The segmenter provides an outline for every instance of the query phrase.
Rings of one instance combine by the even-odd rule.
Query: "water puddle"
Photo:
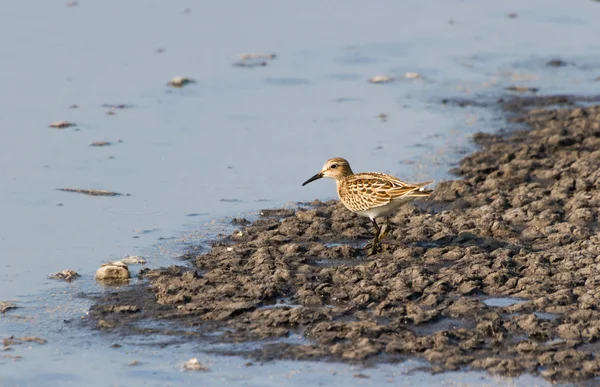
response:
[[[539,318],[545,320],[553,320],[559,317],[559,315],[554,313],[536,312],[534,312],[534,315]]]
[[[303,305],[301,304],[294,304],[289,300],[279,300],[279,301],[271,303],[264,303],[261,307],[260,305],[259,310],[267,309],[280,308],[293,309],[303,307]]]
[[[490,307],[508,307],[526,302],[528,301],[526,300],[518,299],[506,297],[507,298],[489,298],[482,301],[484,304]]]
[[[409,329],[418,335],[431,335],[437,332],[449,330],[454,330],[460,328],[473,328],[467,324],[463,321],[457,319],[447,318],[441,318],[436,321],[426,323],[417,325],[411,325]]]

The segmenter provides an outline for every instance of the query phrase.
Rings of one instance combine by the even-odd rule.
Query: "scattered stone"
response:
[[[0,301],[0,313],[4,313],[3,314],[7,311],[12,309],[16,309],[17,308],[16,304],[6,301]]]
[[[121,262],[112,262],[104,264],[96,271],[95,276],[96,281],[103,282],[126,282],[131,278],[129,270],[127,265]]]
[[[129,361],[128,366],[137,366],[142,364],[142,363],[136,360],[130,362]]]
[[[276,54],[272,53],[273,54],[253,53],[249,53],[247,54],[243,54],[239,56],[239,61],[233,63],[233,66],[238,67],[252,68],[255,67],[263,67],[268,65],[267,61],[272,60],[276,58]]]
[[[20,340],[24,342],[35,342],[39,344],[44,344],[48,341],[46,340],[38,337],[32,336],[25,336],[20,338]]]
[[[76,124],[71,122],[65,121],[55,121],[49,125],[49,127],[61,129],[72,127],[77,125]]]
[[[377,75],[375,76],[374,76],[368,80],[371,83],[377,84],[386,83],[390,83],[394,81],[394,78],[389,76],[383,75]]]
[[[251,222],[244,218],[233,218],[231,222],[232,225],[245,226],[249,224]]]
[[[406,72],[404,75],[405,78],[408,79],[419,79],[423,78],[422,75],[416,72]]]
[[[44,344],[48,342],[44,339],[38,337],[32,336],[24,336],[19,338],[13,337],[15,336],[9,336],[11,337],[4,338],[3,341],[3,347],[7,347],[11,345],[22,345],[23,343],[30,342],[34,342],[40,344]]]
[[[72,270],[63,270],[63,271],[55,273],[49,276],[50,279],[54,279],[63,280],[67,282],[71,282],[72,280],[80,277],[80,275],[76,272]]]
[[[209,368],[208,368],[199,362],[197,358],[191,358],[186,362],[184,363],[183,368],[184,370],[191,371],[200,371],[204,372],[209,371]]]
[[[109,146],[114,144],[112,142],[104,141],[96,141],[92,143],[91,142],[90,146],[98,147]]]
[[[276,54],[274,53],[267,54],[261,53],[247,53],[249,54],[244,54],[240,55],[239,59],[245,61],[255,59],[261,59],[272,60],[276,58]]]
[[[169,85],[173,87],[180,88],[186,85],[191,84],[196,82],[195,80],[182,76],[175,76],[177,77],[173,77],[169,82]]]
[[[111,329],[115,327],[115,324],[103,319],[102,319],[98,321],[97,326],[98,328],[103,329]]]
[[[92,196],[130,196],[130,194],[123,194],[111,191],[104,190],[90,189],[85,189],[63,188],[57,188],[58,191],[60,191],[78,193],[84,194]]]
[[[547,66],[552,67],[563,67],[569,65],[569,63],[564,61],[560,59],[553,59],[547,62]]]
[[[510,91],[512,91],[522,93],[528,92],[535,93],[539,90],[538,88],[521,86],[508,86],[510,87],[506,87],[505,90]]]
[[[22,356],[16,355],[4,355],[0,356],[2,358],[11,359],[16,361],[17,360],[23,359],[22,358]]]
[[[143,257],[139,256],[129,256],[129,255],[117,262],[119,262],[126,265],[136,265],[140,264],[142,265],[146,264],[146,261]]]
[[[76,109],[80,107],[76,104],[73,104],[69,106],[69,108],[74,109]]]
[[[514,19],[518,17],[518,13],[514,12],[511,12],[506,15],[508,19]]]
[[[127,104],[103,104],[102,107],[111,109],[116,110],[120,109],[124,109],[133,107],[133,105]]]
[[[389,117],[388,115],[384,113],[380,113],[377,117],[380,121],[381,122],[388,122],[388,117]]]
[[[267,62],[265,61],[240,61],[232,63],[235,68],[236,67],[248,68],[263,67],[267,66]]]

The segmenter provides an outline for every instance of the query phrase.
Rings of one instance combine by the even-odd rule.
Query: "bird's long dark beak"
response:
[[[312,182],[319,179],[323,177],[323,173],[321,172],[320,172],[316,174],[303,183],[302,186],[304,186],[311,182]]]

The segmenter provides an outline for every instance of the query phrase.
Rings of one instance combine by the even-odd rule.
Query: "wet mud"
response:
[[[473,137],[480,150],[464,158],[456,170],[458,179],[439,183],[430,199],[404,206],[388,220],[394,229],[384,240],[383,253],[368,258],[363,248],[374,232],[367,219],[357,217],[336,201],[304,203],[298,209],[265,210],[255,223],[235,218],[236,231],[212,244],[212,249],[186,254],[189,265],[142,271],[143,284],[104,295],[91,309],[91,324],[107,332],[130,334],[163,334],[173,337],[173,342],[199,340],[207,351],[248,355],[254,359],[316,359],[364,363],[393,362],[416,356],[430,361],[430,371],[481,369],[500,375],[536,374],[552,381],[584,381],[600,376],[599,344],[600,332],[600,240],[598,222],[600,207],[600,106],[574,107],[574,98],[530,97],[499,102],[515,121],[529,126],[527,130],[511,131],[498,135],[480,133]],[[570,106],[556,108],[562,102]],[[239,345],[253,342],[256,346]]]

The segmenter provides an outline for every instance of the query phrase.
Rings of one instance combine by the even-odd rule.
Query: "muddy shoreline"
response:
[[[367,363],[403,361],[407,356],[428,359],[433,372],[462,369],[482,369],[507,376],[528,372],[553,381],[586,380],[600,376],[600,359],[596,358],[600,333],[600,242],[598,222],[600,203],[600,106],[574,107],[576,98],[558,96],[499,101],[511,121],[525,124],[531,128],[497,135],[479,133],[473,137],[482,149],[463,159],[456,171],[460,179],[438,183],[429,200],[407,205],[389,219],[395,230],[385,239],[384,252],[368,258],[362,248],[373,234],[368,220],[355,216],[336,201],[307,203],[294,210],[265,210],[262,217],[249,225],[238,219],[239,228],[227,237],[215,242],[209,252],[190,253],[183,257],[190,264],[140,272],[147,283],[104,295],[91,309],[89,324],[110,334],[164,334],[173,338],[173,342],[197,340],[211,352],[246,355],[252,359],[315,359]],[[260,346],[218,345],[257,342]],[[501,298],[501,303],[490,303],[489,298]]]

